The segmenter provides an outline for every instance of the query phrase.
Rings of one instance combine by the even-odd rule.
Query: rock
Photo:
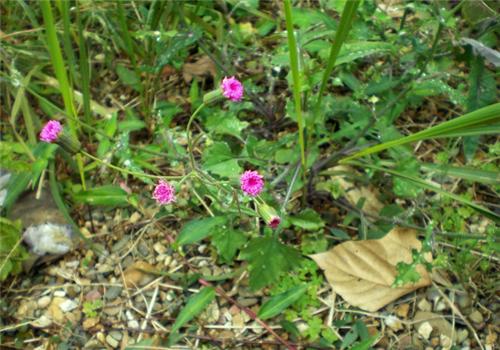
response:
[[[451,349],[452,345],[452,341],[450,338],[443,334],[440,335],[440,340],[439,344],[440,344],[443,350],[447,350]]]
[[[398,317],[405,318],[403,319],[407,318],[410,306],[410,305],[406,303],[404,304],[398,305],[395,309],[395,313]]]
[[[38,328],[46,328],[52,325],[52,320],[48,317],[45,315],[43,315],[31,323],[32,326]]]
[[[63,323],[65,320],[64,314],[60,307],[59,307],[61,303],[66,302],[64,301],[68,300],[60,297],[54,297],[52,301],[48,308],[46,313],[47,317],[51,318],[53,322],[59,323]]]
[[[86,318],[83,322],[83,328],[84,330],[88,330],[91,328],[95,327],[99,322],[99,318],[98,317],[94,317],[92,318]]]
[[[438,290],[432,286],[432,287],[429,288],[426,293],[427,298],[435,303],[437,302],[437,300],[441,298],[441,296]]]
[[[98,290],[94,289],[95,290],[92,290],[85,295],[85,300],[88,301],[92,301],[96,300],[101,299],[101,294]]]
[[[448,304],[442,300],[441,300],[437,302],[434,308],[434,311],[439,312],[446,310],[448,308]]]
[[[112,246],[111,251],[113,253],[117,253],[124,249],[127,245],[127,244],[130,240],[130,236],[129,235],[125,235],[123,238],[118,241]]]
[[[256,298],[240,298],[236,301],[239,301],[237,302],[243,306],[248,307],[249,307],[254,305],[258,303],[258,299]]]
[[[150,254],[149,248],[148,246],[145,242],[141,241],[138,245],[137,248],[138,252],[144,257],[148,257]]]
[[[133,329],[138,329],[139,327],[140,326],[138,321],[136,320],[131,320],[127,322],[127,324],[128,328]]]
[[[423,300],[422,298],[418,304],[417,303],[417,308],[422,311],[425,311],[430,312],[432,310],[432,306],[424,297]]]
[[[78,302],[77,304],[74,300],[68,299],[66,299],[59,303],[59,308],[64,312],[68,312],[73,310],[77,308],[78,306]]]
[[[385,321],[386,325],[390,327],[392,329],[396,331],[397,331],[403,328],[403,326],[401,322],[397,317],[391,315],[387,317],[386,316]]]
[[[205,251],[207,247],[207,245],[205,244],[203,244],[199,246],[198,249],[197,249],[200,254],[203,254]]]
[[[50,303],[52,299],[51,298],[50,296],[42,296],[37,302],[38,307],[42,309],[46,308]]]
[[[430,335],[431,334],[433,329],[429,322],[422,322],[417,328],[418,334],[424,338],[425,339],[429,339]]]
[[[106,343],[110,345],[113,348],[117,348],[119,345],[119,341],[114,338],[110,335],[107,335],[105,339]]]
[[[440,343],[440,341],[439,337],[432,337],[430,341],[430,343],[435,350]]]
[[[172,261],[172,256],[168,255],[165,258],[164,263],[163,263],[165,267],[168,267]]]
[[[165,254],[167,251],[167,249],[162,243],[158,242],[153,245],[153,249],[160,255]]]
[[[434,335],[438,336],[442,334],[445,335],[451,339],[456,339],[456,334],[453,330],[452,325],[441,315],[430,312],[418,311],[414,317],[415,325],[418,329],[424,323],[428,323],[435,332]]]
[[[124,272],[124,276],[125,286],[128,288],[134,288],[138,286],[143,286],[147,284],[152,281],[156,275],[148,273],[148,271],[155,272],[156,268],[150,264],[146,262],[142,261],[137,261],[126,269]]]
[[[468,294],[459,294],[456,300],[459,307],[462,311],[466,309],[472,305],[472,300],[469,296]]]
[[[107,290],[104,295],[104,298],[108,300],[113,300],[118,297],[121,293],[123,289],[122,287],[117,286],[113,286],[108,289]]]
[[[467,329],[459,329],[457,333],[456,340],[457,344],[461,344],[463,342],[467,339],[469,334]]]
[[[206,323],[216,323],[218,320],[220,316],[220,311],[218,305],[216,301],[213,301],[213,302],[209,304],[207,308],[203,311],[199,318],[201,320],[205,322]]]
[[[33,319],[34,313],[37,307],[37,303],[31,300],[23,300],[18,308],[17,313],[16,311],[17,318],[21,320],[26,318]]]
[[[55,291],[54,294],[55,297],[60,297],[62,298],[66,296],[66,292],[62,290],[57,290],[59,291]]]
[[[133,224],[137,223],[141,217],[141,214],[139,212],[135,212],[130,216],[129,221],[132,225]]]
[[[112,272],[113,272],[114,268],[109,264],[105,263],[101,263],[103,264],[98,264],[96,265],[97,269],[97,273],[102,274],[108,274]]]
[[[112,331],[108,334],[111,336],[115,339],[119,341],[121,340],[123,336],[121,332],[117,331]]]
[[[470,313],[469,318],[473,323],[478,324],[482,323],[484,319],[482,314],[477,310],[473,310],[471,314]]]

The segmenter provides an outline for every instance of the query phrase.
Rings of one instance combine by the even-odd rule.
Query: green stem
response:
[[[138,177],[145,177],[155,179],[181,179],[187,176],[188,175],[178,176],[172,176],[154,175],[143,173],[132,171],[106,162],[84,151],[81,151],[81,154],[111,169],[115,170],[131,175]]]
[[[295,109],[299,131],[299,140],[301,156],[301,162],[303,170],[303,175],[305,176],[307,168],[304,137],[304,123],[302,114],[301,97],[301,84],[297,51],[297,47],[294,34],[291,6],[290,0],[284,0],[285,9],[286,25],[291,66],[293,82],[293,93],[295,105]]]
[[[189,119],[186,129],[188,145],[188,150],[191,167],[193,171],[196,171],[195,161],[193,152],[192,141],[190,130],[191,125],[193,121],[200,111],[206,106],[203,102],[194,112]]]

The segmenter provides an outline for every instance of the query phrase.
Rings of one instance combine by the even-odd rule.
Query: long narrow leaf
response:
[[[277,315],[301,297],[307,289],[307,285],[303,284],[294,287],[280,294],[274,296],[261,306],[258,313],[259,318],[263,320],[270,318]]]
[[[367,155],[379,152],[383,150],[409,143],[433,138],[457,136],[462,132],[467,135],[467,129],[475,128],[479,126],[484,127],[487,123],[496,125],[500,120],[500,103],[491,105],[438,125],[399,139],[391,141],[385,143],[370,147],[354,154],[341,160],[340,163]]]
[[[215,297],[215,289],[211,287],[205,287],[198,293],[190,297],[185,307],[181,311],[177,317],[175,322],[172,327],[168,342],[169,342],[169,345],[173,345],[178,339],[178,332],[181,327],[202,312]]]
[[[288,40],[289,51],[293,82],[293,94],[295,105],[295,110],[299,131],[299,140],[301,156],[301,163],[305,175],[306,165],[304,131],[304,123],[302,115],[301,96],[301,83],[297,48],[294,31],[290,0],[284,0],[285,9],[286,25]]]
[[[421,187],[435,192],[443,196],[450,198],[470,207],[474,209],[482,214],[498,223],[500,222],[500,215],[493,212],[488,209],[473,202],[458,195],[451,193],[425,181],[419,178],[404,174],[394,170],[382,167],[364,162],[350,161],[349,160],[348,164],[356,166],[368,168],[388,173],[395,176],[400,177],[417,185]]]
[[[336,61],[341,48],[349,32],[355,16],[360,0],[350,0],[347,1],[343,10],[339,26],[336,33],[333,45],[332,45],[327,65],[323,75],[322,81],[318,95],[318,99],[316,104],[317,108],[321,104],[322,96],[327,85],[328,80],[335,66]]]

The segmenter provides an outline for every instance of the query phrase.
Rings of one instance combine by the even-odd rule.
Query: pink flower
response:
[[[247,170],[241,175],[240,179],[241,189],[247,194],[251,196],[255,196],[259,195],[262,191],[264,186],[264,182],[263,177],[257,171]]]
[[[41,131],[39,137],[40,140],[46,142],[51,143],[57,140],[59,136],[59,135],[62,131],[62,126],[59,121],[53,120],[49,120],[51,121],[47,122]]]
[[[153,193],[153,197],[158,203],[159,204],[163,205],[172,203],[176,200],[174,187],[170,184],[162,180],[161,179],[155,188]]]
[[[239,101],[241,100],[243,96],[244,90],[242,83],[233,76],[234,77],[225,77],[222,82],[220,87],[221,87],[224,96],[229,99],[233,101]]]
[[[281,221],[281,218],[277,216],[273,216],[268,224],[270,227],[274,229],[278,227]]]

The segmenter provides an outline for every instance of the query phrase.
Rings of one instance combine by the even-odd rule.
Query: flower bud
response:
[[[266,223],[268,226],[274,229],[278,227],[281,221],[281,219],[278,214],[274,208],[264,203],[258,203],[258,212],[262,218]]]
[[[207,93],[203,96],[203,103],[206,105],[210,105],[210,104],[218,102],[220,100],[224,99],[223,93],[221,89],[219,88],[217,89]]]
[[[63,131],[59,136],[55,142],[56,143],[64,149],[64,150],[73,155],[79,152],[81,148],[81,145],[79,141],[70,135],[65,131]]]

